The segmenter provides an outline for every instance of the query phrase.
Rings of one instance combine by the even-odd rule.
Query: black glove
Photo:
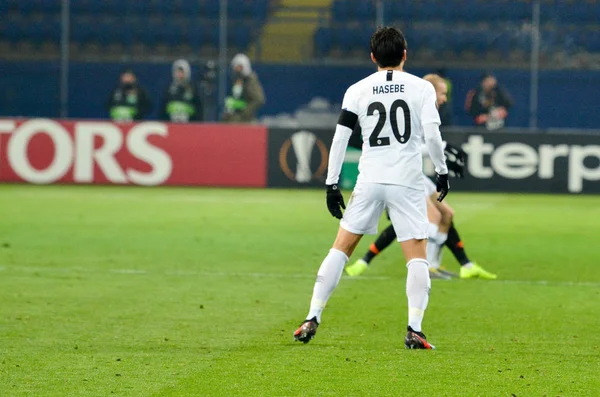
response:
[[[446,142],[445,154],[447,159],[446,164],[449,170],[450,176],[457,178],[464,178],[464,170],[466,159],[466,153],[460,148],[452,145]]]
[[[436,191],[441,193],[436,201],[441,202],[446,196],[450,188],[448,178],[448,174],[436,174]]]
[[[332,216],[338,219],[342,219],[343,215],[341,209],[346,209],[341,191],[339,189],[337,183],[332,185],[327,185],[327,190],[326,197],[327,205],[328,209]]]

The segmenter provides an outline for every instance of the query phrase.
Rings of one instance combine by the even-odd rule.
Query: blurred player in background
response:
[[[423,179],[421,146],[424,139],[437,174],[436,190],[441,193],[437,199],[441,202],[449,190],[448,175],[442,141],[439,130],[440,120],[436,105],[436,94],[432,85],[422,79],[403,71],[407,45],[403,34],[395,28],[382,27],[371,36],[371,60],[378,65],[378,71],[348,88],[344,96],[341,112],[331,146],[327,179],[327,206],[332,215],[341,220],[337,236],[329,253],[323,261],[318,272],[308,315],[293,335],[296,340],[307,343],[315,336],[324,308],[340,279],[345,265],[363,234],[376,234],[380,215],[387,209],[401,244],[408,268],[406,287],[408,302],[408,323],[405,347],[417,349],[432,349],[421,329],[425,310],[429,299],[430,282],[426,252],[428,223]],[[342,195],[337,185],[347,145],[357,122],[362,128],[363,152],[359,162],[359,177],[346,211]]]
[[[427,259],[429,263],[430,278],[447,279],[458,275],[448,271],[441,266],[441,250],[444,244],[451,250],[461,266],[460,278],[472,278],[495,279],[496,275],[488,272],[468,258],[464,249],[464,245],[453,223],[454,211],[446,202],[437,201],[436,186],[427,176],[423,175],[427,200],[427,213],[429,221],[427,252]],[[378,237],[364,256],[344,269],[349,276],[358,276],[367,270],[372,259],[390,245],[397,238],[393,225],[389,225]],[[462,177],[464,165],[464,153],[446,142],[445,150],[448,158],[447,165],[451,172],[457,177]],[[435,89],[438,106],[443,105],[447,98],[447,85],[444,79],[435,74],[428,74],[422,78],[431,83]]]
[[[119,84],[113,91],[108,101],[107,106],[110,117],[113,121],[120,122],[127,122],[144,119],[148,114],[152,108],[152,104],[149,96],[145,88],[140,85],[134,72],[130,69],[126,69],[121,74]]]
[[[232,79],[233,83],[230,95],[225,100],[225,113],[223,119],[226,122],[239,122],[248,123],[256,121],[256,112],[266,103],[264,91],[256,73],[252,70],[250,60],[246,54],[237,54],[232,59],[231,64],[233,75]]]
[[[163,96],[162,111],[162,119],[172,122],[183,123],[202,120],[202,107],[198,91],[191,78],[191,68],[189,62],[183,59],[179,59],[174,62],[172,66],[172,75],[173,79]]]
[[[442,125],[442,126],[447,127],[453,125],[452,99],[453,89],[453,85],[451,80],[447,77],[445,68],[441,68],[437,70],[436,74],[444,80],[446,84],[446,102],[442,104],[438,103],[439,108],[438,108]]]

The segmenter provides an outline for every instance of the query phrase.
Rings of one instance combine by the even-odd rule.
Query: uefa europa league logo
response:
[[[290,179],[300,183],[307,183],[316,178],[322,177],[327,167],[327,162],[328,152],[324,142],[313,133],[308,131],[300,131],[295,133],[287,140],[283,144],[280,151],[280,166],[286,176]],[[316,171],[311,170],[311,162],[315,146],[320,156],[320,163]],[[295,172],[293,172],[288,161],[288,154],[291,146],[296,159]]]
[[[294,134],[291,138],[292,146],[297,160],[297,164],[295,178],[297,182],[304,183],[309,182],[312,178],[312,173],[310,167],[310,162],[312,153],[312,149],[316,141],[316,137],[312,132],[302,131]]]

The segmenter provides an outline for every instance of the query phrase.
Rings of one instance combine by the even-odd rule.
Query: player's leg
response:
[[[401,186],[390,186],[387,190],[389,194],[387,202],[391,219],[397,233],[397,238],[401,245],[405,257],[407,269],[406,291],[408,302],[408,324],[405,344],[406,348],[429,349],[435,348],[427,341],[422,331],[422,323],[429,299],[431,284],[429,272],[429,266],[426,256],[428,222],[426,197],[423,192]]]
[[[487,271],[476,263],[471,261],[467,255],[463,243],[453,222],[452,222],[448,232],[448,238],[445,244],[451,251],[461,266],[460,277],[465,279],[472,278],[492,279],[496,279],[498,275]]]
[[[425,192],[427,199],[427,214],[429,221],[428,235],[427,252],[427,258],[429,263],[430,277],[438,279],[449,279],[452,277],[439,271],[441,259],[441,247],[447,236],[447,231],[442,224],[443,220],[443,215],[437,205],[436,193],[436,186],[427,176],[423,175]]]
[[[452,207],[445,201],[441,202],[437,201],[437,194],[433,194],[430,198],[437,209],[440,213],[441,217],[439,227],[439,233],[444,234],[444,242],[446,241],[448,232],[451,226],[454,216],[454,211]]]
[[[451,226],[448,232],[448,238],[445,243],[446,246],[452,253],[461,266],[464,266],[472,263],[467,254],[464,248],[464,244],[459,235],[457,230],[452,222]]]
[[[340,226],[334,243],[328,254],[321,263],[314,286],[308,314],[306,319],[294,333],[294,338],[299,341],[306,343],[312,339],[316,333],[317,328],[321,321],[321,314],[328,301],[339,282],[345,265],[361,238],[363,234],[356,234],[349,231]]]
[[[305,321],[301,325],[294,334],[294,339],[306,343],[314,337],[318,326],[321,321],[321,314],[328,301],[339,282],[345,265],[359,242],[363,234],[376,234],[379,218],[383,210],[383,201],[377,197],[379,185],[372,184],[357,185],[348,203],[347,208],[341,221],[337,236],[332,247],[320,266],[314,287],[309,311]]]
[[[454,210],[445,202],[437,202],[437,192],[428,196],[428,201],[440,215],[439,226],[436,234],[432,237],[430,234],[430,242],[428,245],[428,259],[430,262],[431,266],[435,268],[439,274],[446,278],[458,277],[458,274],[448,271],[441,265],[442,255],[442,249],[448,238],[448,232],[451,226],[454,215]],[[430,211],[429,206],[427,211]]]
[[[315,317],[319,323],[321,319],[321,313],[333,291],[338,284],[342,274],[343,269],[345,265],[361,238],[363,234],[355,234],[340,227],[334,243],[328,254],[323,261],[317,274],[317,279],[314,288],[310,308],[307,319],[311,319]]]
[[[437,279],[450,279],[450,277],[441,273],[438,269],[440,265],[439,260],[440,245],[438,239],[439,231],[439,227],[442,217],[441,213],[436,207],[431,199],[427,196],[426,200],[427,206],[427,215],[429,223],[428,226],[428,238],[426,246],[426,253],[429,266],[430,277]]]
[[[372,259],[396,240],[396,234],[392,225],[390,224],[387,228],[382,231],[375,241],[370,247],[368,252],[360,259],[345,268],[346,273],[351,276],[358,276],[367,270]]]
[[[401,242],[402,249],[405,254],[407,270],[406,292],[408,303],[408,319],[407,334],[405,338],[405,347],[412,349],[433,349],[435,347],[427,342],[426,336],[422,333],[422,324],[426,308],[428,306],[431,284],[428,261],[423,257],[425,256],[426,240],[422,239],[413,239]]]

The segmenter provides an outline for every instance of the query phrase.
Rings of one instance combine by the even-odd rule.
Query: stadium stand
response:
[[[70,44],[72,59],[124,59],[131,56],[141,59],[156,56],[214,57],[218,52],[219,2],[214,0],[77,0],[71,2]],[[229,0],[227,44],[232,51],[244,51],[265,62],[301,62],[312,58],[364,62],[364,53],[376,20],[376,10],[373,0]],[[451,63],[488,62],[493,64],[527,62],[531,44],[531,2],[526,0],[418,0],[402,2],[383,0],[386,23],[401,27],[407,35],[412,60],[432,61],[442,56]],[[59,57],[61,0],[0,0],[0,53],[4,58],[31,59]],[[561,56],[587,54],[600,60],[600,0],[542,0],[541,15],[541,62],[552,62]]]
[[[212,0],[150,0],[146,1],[132,0],[77,0],[71,2],[70,44],[72,58],[117,58],[133,54],[139,57],[152,54],[173,55],[195,54],[200,57],[216,54],[218,49],[219,15],[219,2]],[[38,58],[47,55],[57,56],[60,39],[61,0],[1,0],[0,10],[4,16],[0,22],[0,48],[5,56],[12,54],[20,58]],[[270,10],[271,0],[251,0],[240,2],[228,2],[228,43],[231,50],[246,51],[253,40],[257,38]]]
[[[531,45],[531,2],[523,0],[500,0],[496,1],[476,0],[419,0],[400,3],[388,0],[383,2],[386,23],[399,26],[407,36],[412,59],[430,59],[439,54],[458,62],[471,60],[501,62],[527,61]],[[590,0],[576,2],[565,0],[542,0],[541,13],[541,40],[542,60],[551,61],[559,53],[575,54],[585,52],[600,56],[600,0]],[[355,53],[364,58],[364,51],[376,22],[376,11],[372,1],[360,1],[334,0],[329,19],[320,24],[314,35],[314,55],[321,58],[338,59],[350,59]]]

